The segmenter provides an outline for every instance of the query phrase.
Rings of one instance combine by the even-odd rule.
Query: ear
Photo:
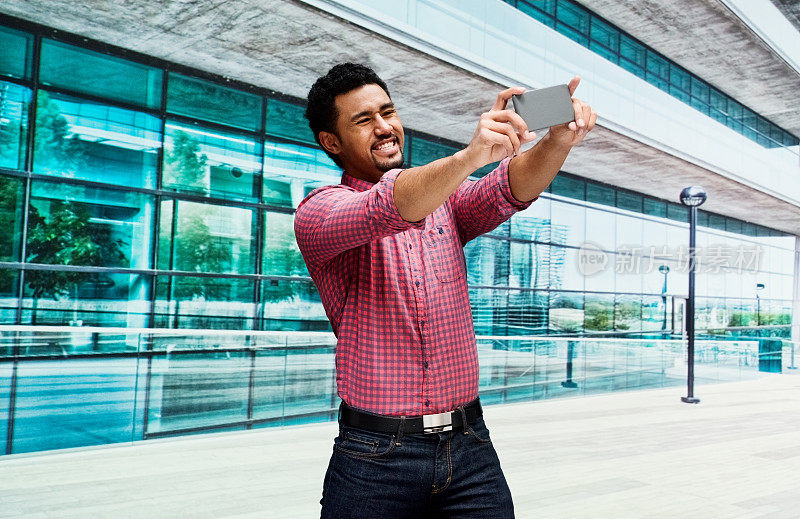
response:
[[[321,144],[324,149],[333,154],[338,155],[341,150],[341,144],[337,136],[331,132],[321,131],[319,134],[319,139]]]

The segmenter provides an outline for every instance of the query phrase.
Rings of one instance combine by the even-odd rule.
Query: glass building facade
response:
[[[303,100],[0,15],[0,325],[43,325],[35,330],[6,326],[0,332],[0,434],[0,455],[335,419],[338,403],[334,366],[335,338],[293,236],[293,210],[313,188],[340,182],[341,172],[316,144],[305,119]],[[687,282],[688,211],[682,205],[562,172],[534,204],[491,232],[466,244],[465,253],[481,370],[480,395],[487,404],[683,384],[684,344],[673,335],[679,331]],[[697,283],[697,329],[721,340],[698,341],[698,381],[749,379],[766,360],[754,335],[789,335],[796,237],[773,229],[700,210],[698,240],[701,262]],[[465,145],[406,128],[406,167],[418,166],[453,153]],[[562,2],[535,2],[536,9],[570,26]],[[588,43],[598,41],[595,17],[588,13]],[[609,45],[619,53],[626,35],[613,33]]]
[[[797,146],[800,139],[713,86],[581,5],[570,0],[502,0],[519,10],[669,94],[766,148]]]
[[[4,17],[0,23],[0,197],[0,324],[14,324],[268,330],[330,330],[330,326],[293,237],[293,209],[313,188],[339,182],[341,172],[315,143],[303,114],[303,101],[273,92]],[[536,203],[490,233],[469,243],[465,249],[476,332],[480,335],[581,334],[664,334],[674,329],[687,283],[679,249],[688,242],[688,213],[683,206],[562,172]],[[698,242],[718,268],[701,271],[698,278],[698,329],[790,323],[795,236],[701,210]],[[406,166],[417,166],[454,152],[464,145],[407,129]],[[756,250],[759,256],[747,265],[720,262],[714,251]],[[588,275],[583,267],[587,243],[606,263],[606,269]]]

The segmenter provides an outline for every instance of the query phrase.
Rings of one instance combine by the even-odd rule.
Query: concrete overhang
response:
[[[0,12],[160,58],[303,98],[315,79],[336,63],[344,61],[368,62],[387,83],[406,127],[466,143],[471,138],[480,114],[489,109],[504,86],[299,1],[275,0],[186,2],[129,1],[121,5],[117,2],[93,0],[76,3],[63,0],[7,0],[0,4]],[[704,209],[800,235],[800,207],[716,173],[610,129],[598,126],[582,145],[573,150],[563,169],[580,175],[675,202],[682,187],[694,184],[703,185],[710,194]]]
[[[800,72],[788,63],[729,8],[723,0],[683,0],[674,2],[653,0],[580,0],[580,3],[654,49],[796,136],[800,135]],[[789,2],[774,0],[792,10]],[[776,9],[768,1],[761,8]]]

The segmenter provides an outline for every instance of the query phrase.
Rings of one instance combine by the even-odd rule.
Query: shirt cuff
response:
[[[538,196],[529,201],[521,201],[515,198],[511,191],[509,177],[509,165],[511,158],[507,157],[501,161],[499,165],[492,174],[497,175],[497,180],[499,187],[499,191],[502,197],[500,201],[505,203],[509,209],[513,208],[513,212],[525,209],[538,199]]]
[[[405,221],[397,209],[394,199],[394,187],[396,178],[404,169],[393,169],[384,174],[376,186],[378,193],[376,211],[372,214],[379,216],[383,219],[383,224],[388,228],[399,232],[411,228],[423,229],[425,225],[425,219],[415,222]]]

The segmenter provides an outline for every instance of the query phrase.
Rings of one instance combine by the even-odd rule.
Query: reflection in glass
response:
[[[261,330],[329,331],[331,328],[315,285],[309,280],[264,280],[262,286],[260,311],[261,317]]]
[[[168,78],[167,101],[167,108],[168,112],[254,131],[261,129],[261,117],[262,97],[257,95],[227,87],[197,78],[174,73],[170,73]]]
[[[22,303],[22,323],[31,325],[78,326],[106,326],[136,328],[148,327],[148,321],[151,281],[149,276],[130,274],[115,274],[100,272],[92,273],[57,271],[36,271],[28,270],[25,275],[24,297]]]
[[[24,87],[9,83],[0,81],[0,167],[12,169],[24,169],[27,130],[28,110],[30,98],[30,90]]]
[[[551,200],[551,240],[553,244],[581,246],[586,239],[585,232],[585,216],[586,208],[582,206],[557,200]]]
[[[291,207],[296,207],[308,193],[318,187],[339,184],[341,180],[342,171],[322,150],[301,145],[280,143],[265,141],[263,202],[268,204]]]
[[[164,269],[207,273],[211,272],[224,273],[253,273],[254,265],[254,212],[248,209],[174,200],[162,200],[161,222],[159,229],[159,268]]]
[[[32,52],[33,46],[33,35],[19,31],[6,27],[0,27],[0,47],[3,51],[0,55],[0,75],[5,75],[18,78],[29,78],[31,71]]]
[[[33,181],[31,189],[31,203],[28,215],[26,261],[45,264],[141,268],[150,268],[150,233],[153,211],[152,199],[142,194],[38,181]],[[45,275],[45,271],[32,271],[26,275],[26,283],[30,284],[32,280]],[[71,273],[54,273],[44,285],[49,287],[52,280],[75,275]],[[46,293],[62,292],[48,287]]]
[[[253,281],[242,279],[178,276],[170,277],[160,275],[157,279],[154,313],[155,327],[160,328],[223,329],[252,329],[254,308],[253,299]]]
[[[616,331],[637,332],[641,330],[642,310],[641,296],[631,295],[616,295],[614,306],[614,328]]]
[[[548,317],[548,329],[549,333],[581,333],[583,330],[584,318],[584,294],[579,292],[560,292],[552,291],[550,295]]]
[[[147,114],[41,91],[38,91],[34,159],[34,172],[43,174],[75,178],[118,185],[150,188],[155,187],[158,148],[160,147],[160,123],[157,118]]]
[[[257,150],[258,146],[254,138],[227,132],[169,122],[166,125],[163,188],[214,196],[244,198],[252,198],[254,194],[254,180],[261,168],[261,160]]]
[[[264,225],[265,235],[262,274],[268,274],[286,276],[309,276],[307,268],[297,245],[294,233],[294,220],[293,215],[284,213],[266,212]]]
[[[0,176],[0,261],[20,261],[20,254],[21,228],[23,224],[23,215],[21,211],[24,200],[23,183],[21,179],[10,177]],[[12,278],[10,270],[2,269],[0,273],[0,292],[6,292],[9,287],[8,281]]]
[[[515,214],[510,220],[510,233],[511,238],[543,242],[550,242],[551,238],[550,230],[551,226],[550,214],[551,202],[549,198],[540,197],[539,199],[526,209]]]
[[[267,134],[303,142],[313,146],[317,146],[314,136],[304,116],[305,108],[302,106],[280,100],[273,98],[269,98],[267,104],[266,129]]]
[[[584,328],[586,333],[594,332],[609,331],[613,330],[614,318],[614,295],[587,294],[585,299],[584,316]]]
[[[42,42],[40,74],[39,79],[41,83],[60,87],[79,92],[151,108],[158,108],[161,103],[162,70],[52,40],[44,38]]]

